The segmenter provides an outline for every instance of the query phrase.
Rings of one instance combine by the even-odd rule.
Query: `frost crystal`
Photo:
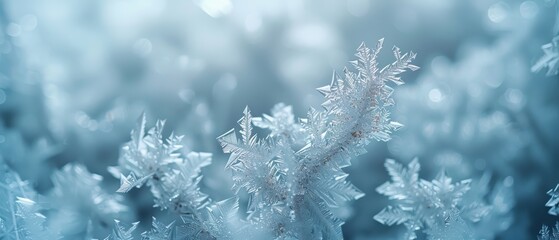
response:
[[[551,209],[547,212],[551,215],[559,216],[559,208],[558,210],[559,203],[559,183],[554,189],[550,189],[547,193],[551,197],[545,205],[547,207],[551,207]],[[538,240],[559,240],[559,222],[557,222],[555,226],[554,228],[553,226],[551,233],[550,232],[549,227],[545,225],[542,226],[542,228],[539,233]]]
[[[559,36],[555,36],[550,43],[546,44],[541,47],[544,53],[544,54],[531,69],[533,72],[537,72],[543,70],[541,69],[548,68],[546,75],[548,76],[557,75],[559,72]]]
[[[465,180],[455,183],[442,170],[434,180],[428,181],[419,178],[420,166],[417,159],[412,160],[406,167],[389,158],[384,165],[393,180],[378,187],[377,191],[395,202],[395,206],[389,206],[373,217],[377,221],[386,225],[404,224],[408,230],[404,239],[417,239],[416,231],[423,229],[429,239],[488,239],[493,238],[495,233],[486,231],[482,228],[489,222],[493,222],[492,226],[498,226],[498,222],[508,221],[506,228],[510,223],[510,218],[503,215],[509,211],[512,206],[511,202],[498,202],[492,201],[489,205],[484,199],[486,182],[481,181],[477,189],[472,189],[472,180]],[[503,196],[497,196],[490,199],[502,201]]]
[[[102,189],[100,185],[103,178],[99,175],[90,173],[85,166],[77,164],[68,164],[52,175],[52,180],[54,187],[48,197],[53,206],[58,210],[51,220],[55,223],[51,223],[59,229],[62,229],[64,233],[69,232],[75,233],[83,232],[86,228],[89,220],[93,221],[96,225],[101,224],[107,226],[113,221],[113,219],[126,211],[127,207],[123,205],[121,196],[109,194]]]
[[[119,220],[114,220],[115,224],[113,231],[109,236],[104,239],[107,240],[134,240],[133,234],[132,234],[135,230],[136,229],[139,222],[132,223],[132,225],[127,229],[121,225]]]
[[[552,228],[551,233],[548,226],[544,225],[540,231],[539,233],[538,240],[559,240],[559,222],[557,222],[555,226]]]
[[[160,120],[145,134],[146,116],[142,115],[136,128],[131,133],[132,140],[123,146],[119,162],[119,166],[110,168],[114,176],[120,174],[121,185],[117,192],[127,192],[136,187],[140,187],[146,182],[155,198],[156,205],[165,209],[171,209],[181,214],[191,214],[199,209],[204,208],[207,203],[207,195],[199,191],[198,184],[201,180],[201,168],[211,163],[211,153],[189,153],[184,159],[180,154],[182,136],[176,136],[172,134],[168,139],[163,139],[162,133],[165,122]],[[130,171],[127,176],[122,175],[122,171]]]
[[[167,225],[161,223],[154,217],[152,217],[152,230],[141,233],[141,240],[172,240],[179,239],[176,234],[175,223],[173,222]],[[130,240],[139,239],[134,236],[134,232],[138,226],[139,222],[135,222],[127,229],[121,225],[120,220],[114,220],[115,224],[113,230],[111,234],[104,239],[107,240]]]
[[[48,159],[60,152],[60,146],[55,146],[45,139],[41,139],[31,144],[26,143],[21,133],[17,131],[4,129],[4,128],[0,122],[0,132],[5,138],[4,143],[0,144],[0,152],[6,163],[24,179],[36,187],[45,185],[52,171]]]
[[[393,90],[387,83],[404,84],[399,75],[408,69],[415,70],[419,68],[409,63],[415,58],[415,53],[411,52],[402,55],[398,48],[392,49],[397,61],[379,70],[376,58],[384,40],[380,40],[374,51],[362,44],[357,50],[357,60],[351,62],[358,72],[354,72],[344,69],[343,77],[334,73],[331,84],[317,89],[325,96],[324,111],[310,109],[307,118],[302,120],[300,124],[294,122],[290,108],[283,105],[276,106],[272,112],[272,117],[266,115],[262,118],[253,118],[247,107],[239,122],[241,129],[239,139],[233,129],[218,137],[224,152],[231,154],[226,167],[233,171],[234,191],[244,189],[251,195],[248,208],[251,222],[265,229],[271,229],[271,235],[282,238],[317,239],[342,239],[341,226],[344,222],[334,216],[330,209],[340,207],[348,201],[356,199],[364,195],[358,189],[346,180],[347,175],[342,169],[350,164],[349,159],[365,152],[364,146],[372,140],[389,141],[391,132],[398,129],[403,125],[391,121],[388,108],[394,104],[391,95]],[[263,139],[257,138],[252,129],[253,124],[259,127],[270,129],[272,133]],[[297,142],[305,142],[304,148],[298,147]]]
[[[551,209],[547,212],[551,215],[559,216],[559,183],[554,189],[550,189],[547,193],[551,197],[545,205],[547,207],[551,207]]]
[[[142,233],[142,240],[169,240],[174,239],[174,222],[171,223],[167,225],[163,224],[160,222],[154,217],[153,216],[152,223],[152,228],[150,231]]]
[[[135,187],[139,187],[145,184],[149,187],[155,199],[155,206],[171,210],[180,216],[182,223],[177,225],[180,229],[180,238],[212,239],[216,238],[223,239],[229,239],[242,228],[233,228],[238,223],[236,199],[229,199],[215,203],[205,194],[200,191],[199,184],[201,180],[201,168],[211,163],[211,154],[191,152],[183,156],[178,152],[182,147],[181,142],[182,136],[172,135],[164,141],[162,133],[165,121],[157,121],[155,126],[145,133],[146,117],[142,114],[137,126],[131,133],[132,140],[123,146],[119,162],[119,166],[110,168],[109,171],[116,176],[120,176],[121,185],[117,192],[126,192]],[[165,231],[159,224],[154,222],[158,236]],[[122,175],[122,171],[130,171],[127,176]]]
[[[272,116],[263,113],[263,117],[256,117],[252,118],[252,123],[259,128],[268,129],[271,131],[270,136],[272,137],[281,136],[279,135],[289,136],[290,140],[295,141],[301,140],[304,136],[304,129],[298,124],[296,124],[295,119],[292,108],[292,106],[289,106],[282,103],[278,103],[273,107],[271,112]]]
[[[53,231],[47,227],[45,222],[46,218],[41,212],[42,207],[32,199],[37,198],[37,194],[30,188],[26,182],[21,181],[18,175],[9,169],[0,157],[0,239],[12,240],[53,239],[59,239],[58,233]]]

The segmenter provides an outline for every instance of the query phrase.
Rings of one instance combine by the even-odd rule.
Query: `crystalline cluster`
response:
[[[559,217],[559,186],[556,171],[559,167],[559,94],[559,11],[559,0],[455,1],[280,0],[94,1],[57,0],[55,4],[38,0],[0,0],[0,239],[88,240],[279,239],[394,239],[525,239],[536,236],[543,219]],[[374,46],[355,45],[359,40],[375,38],[384,33],[414,52],[402,52],[396,47],[383,52],[383,39]],[[333,73],[330,84],[316,89],[320,94],[309,94],[309,89],[324,79],[323,71],[353,58],[348,67]],[[539,231],[539,240],[559,240],[559,225],[552,219]],[[389,160],[382,166],[384,159],[418,159],[402,164]],[[358,46],[354,56],[345,51]]]
[[[192,213],[206,206],[208,202],[207,196],[199,190],[201,168],[211,163],[211,154],[205,153],[190,153],[184,158],[177,152],[182,148],[181,144],[182,136],[172,136],[164,140],[162,134],[165,122],[159,120],[154,127],[145,132],[146,118],[143,114],[137,126],[131,133],[132,140],[122,148],[119,166],[110,168],[112,174],[120,177],[121,185],[117,192],[127,192],[134,188],[147,184],[155,198],[156,205],[165,209],[171,209],[180,213]],[[129,172],[127,176],[121,174],[125,171]]]
[[[395,204],[385,208],[373,218],[377,221],[388,226],[403,224],[407,229],[404,239],[417,239],[417,231],[421,230],[427,235],[428,239],[491,239],[501,230],[507,229],[511,222],[510,216],[505,216],[514,204],[510,194],[500,191],[486,202],[487,186],[487,181],[481,181],[472,189],[472,180],[463,180],[452,184],[452,179],[442,170],[436,178],[430,181],[419,178],[420,165],[417,159],[412,160],[406,167],[389,158],[384,164],[392,180],[378,187],[377,191],[392,200]],[[504,229],[498,228],[491,231],[485,231],[484,227],[488,224],[494,227],[505,223]]]
[[[154,220],[154,229],[142,235],[148,236],[165,234],[170,235],[170,231],[180,232],[179,237],[203,239],[230,239],[243,229],[238,227],[240,220],[237,215],[238,209],[237,201],[233,198],[217,202],[213,202],[207,195],[200,191],[201,168],[211,163],[211,154],[207,153],[190,152],[184,156],[178,152],[182,147],[181,143],[182,137],[172,134],[168,139],[163,138],[164,121],[157,121],[155,126],[146,132],[146,116],[142,114],[137,126],[131,133],[131,141],[123,146],[119,166],[108,169],[112,174],[120,177],[121,184],[117,192],[127,192],[136,187],[140,187],[145,184],[149,187],[154,197],[156,207],[170,210],[179,216],[181,223],[167,226],[172,230],[163,229],[161,224]],[[123,175],[125,171],[129,172],[127,176]]]

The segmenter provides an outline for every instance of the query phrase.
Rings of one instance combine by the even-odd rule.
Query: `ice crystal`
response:
[[[308,239],[313,238],[342,239],[341,226],[344,221],[332,215],[331,208],[339,208],[346,202],[364,196],[358,189],[346,180],[348,175],[341,170],[350,164],[349,159],[365,152],[364,146],[372,140],[389,141],[391,132],[400,128],[401,124],[391,121],[389,109],[394,103],[391,97],[393,90],[387,83],[392,82],[399,85],[404,83],[399,75],[408,69],[415,70],[419,68],[410,63],[415,57],[415,53],[411,52],[402,55],[398,48],[392,49],[397,61],[381,69],[378,68],[377,57],[384,40],[380,40],[375,49],[371,50],[363,44],[357,50],[357,60],[351,62],[358,72],[345,69],[342,77],[334,72],[331,84],[317,89],[326,97],[323,111],[313,109],[309,110],[307,119],[302,120],[301,125],[294,122],[289,109],[281,105],[275,107],[271,117],[266,115],[262,118],[253,118],[251,112],[246,108],[243,116],[239,121],[241,137],[239,139],[233,129],[218,137],[224,152],[231,154],[226,167],[233,171],[234,191],[244,189],[250,194],[249,211],[249,219],[254,223],[270,230],[275,237]],[[253,134],[252,124],[269,129],[273,132],[262,140]],[[306,143],[301,149],[295,143],[300,141]]]
[[[539,233],[538,240],[559,240],[559,222],[557,222],[550,232],[548,225],[547,227],[545,224],[540,231]]]
[[[134,240],[133,232],[135,231],[139,222],[132,223],[130,227],[127,229],[121,225],[119,220],[114,220],[115,224],[114,223],[115,227],[114,227],[112,232],[109,236],[104,239],[107,240]]]
[[[238,210],[238,204],[236,199],[231,198],[213,204],[200,213],[200,220],[193,214],[186,214],[181,216],[181,223],[172,222],[169,224],[164,224],[160,222],[154,217],[152,219],[152,226],[151,230],[141,233],[142,240],[168,240],[191,239],[242,239],[247,238],[251,239],[263,236],[254,234],[259,231],[248,231],[245,223],[241,222],[237,216]],[[134,236],[134,232],[139,222],[134,222],[128,230],[121,225],[119,220],[115,220],[115,226],[112,232],[105,240],[125,240],[140,239]]]
[[[170,240],[175,238],[175,234],[174,227],[175,223],[173,222],[167,225],[164,224],[160,222],[154,217],[153,216],[152,223],[152,228],[150,231],[142,233],[141,235],[143,240]]]
[[[203,227],[206,231],[212,235],[212,238],[219,239],[245,239],[243,238],[254,239],[261,238],[264,236],[260,229],[248,229],[249,225],[245,222],[240,220],[238,214],[239,208],[238,199],[233,197],[220,201],[208,205],[202,213]]]
[[[505,181],[496,182],[491,190],[490,185],[491,178],[490,174],[486,173],[479,179],[473,180],[469,191],[463,196],[464,216],[471,221],[469,226],[472,230],[476,239],[495,239],[498,234],[508,229],[512,225],[514,218],[512,211],[515,204],[513,188],[513,184]]]
[[[551,207],[551,209],[547,212],[551,215],[553,215],[558,216],[559,214],[558,205],[559,207],[559,183],[554,189],[550,189],[547,193],[551,197],[545,205],[547,207]],[[544,225],[543,224],[542,228],[539,233],[538,240],[559,240],[559,222],[557,222],[555,226],[556,227],[553,227],[551,233],[548,226]]]
[[[493,201],[489,204],[484,200],[486,189],[486,182],[481,181],[479,185],[480,189],[472,189],[471,180],[464,180],[454,183],[442,170],[434,180],[429,181],[419,178],[420,165],[417,159],[412,160],[406,167],[389,158],[384,164],[392,180],[378,187],[377,191],[395,202],[395,205],[386,207],[373,218],[377,221],[388,226],[404,224],[407,229],[404,239],[417,239],[417,230],[422,230],[431,239],[478,239],[493,238],[495,233],[483,231],[483,225],[494,219],[502,221],[508,217],[501,218],[501,216],[508,212],[512,206],[512,202],[500,203]],[[498,200],[503,201],[503,196],[499,196]],[[493,226],[497,226],[497,222],[492,222]],[[509,219],[507,224],[511,224]]]
[[[55,172],[52,176],[53,188],[48,196],[52,207],[57,210],[52,219],[53,223],[51,225],[57,226],[57,229],[62,229],[64,233],[75,233],[84,232],[90,220],[96,225],[107,226],[118,216],[122,217],[127,208],[122,202],[122,196],[109,194],[103,190],[101,186],[102,176],[90,173],[85,166],[78,164],[67,164],[59,171]]]
[[[52,171],[48,159],[60,152],[60,146],[55,146],[45,139],[40,139],[31,144],[27,144],[20,131],[9,130],[0,125],[0,132],[5,138],[3,143],[0,143],[0,151],[6,163],[24,179],[29,182],[35,187],[45,185]]]
[[[201,180],[201,168],[211,163],[211,154],[207,153],[190,152],[184,156],[178,152],[182,147],[181,142],[182,136],[177,136],[173,134],[165,140],[162,133],[165,122],[160,120],[145,134],[146,118],[144,114],[139,119],[137,127],[131,133],[132,140],[123,146],[118,167],[111,167],[110,171],[121,179],[121,185],[117,192],[127,192],[136,187],[140,187],[145,184],[149,187],[155,199],[155,206],[172,211],[180,216],[182,223],[177,225],[180,229],[181,235],[187,238],[206,239],[231,239],[234,235],[239,233],[242,229],[236,226],[241,222],[237,215],[238,208],[235,197],[218,202],[213,202],[207,195],[200,191],[199,184]],[[130,171],[127,176],[122,175],[123,171]]]
[[[158,120],[154,127],[145,133],[146,118],[144,114],[139,119],[137,127],[131,133],[131,141],[123,146],[118,167],[109,168],[113,175],[120,174],[121,185],[117,192],[127,192],[136,187],[140,187],[146,182],[155,198],[156,205],[164,209],[171,209],[182,214],[189,214],[204,207],[207,203],[207,196],[199,190],[201,168],[211,163],[211,154],[190,152],[184,159],[180,153],[182,136],[177,136],[173,134],[167,139],[163,139],[162,132],[166,121]],[[122,175],[123,171],[130,171],[127,176]]]
[[[558,75],[559,71],[559,35],[554,37],[550,43],[546,44],[541,47],[543,51],[544,55],[534,64],[531,70],[534,72],[537,72],[547,68],[546,76]]]
[[[290,140],[295,141],[300,141],[304,136],[304,130],[301,125],[295,122],[295,117],[293,113],[292,106],[285,105],[284,103],[278,103],[271,109],[272,116],[263,113],[263,117],[256,117],[252,118],[252,123],[259,128],[268,129],[271,131],[270,136],[272,137],[281,136],[279,135],[289,136]]]
[[[152,228],[148,231],[141,233],[141,238],[136,237],[134,233],[139,223],[140,222],[136,222],[132,223],[128,229],[123,226],[119,220],[114,220],[115,224],[113,230],[111,234],[104,239],[107,240],[132,240],[136,239],[147,240],[169,240],[182,239],[177,237],[176,233],[175,222],[166,225],[160,222],[154,217],[152,217]]]
[[[554,189],[550,189],[547,193],[551,197],[545,205],[547,207],[551,207],[548,212],[549,214],[557,216],[559,215],[559,183]]]
[[[42,206],[35,202],[37,195],[28,185],[28,184],[20,179],[18,175],[10,170],[0,157],[0,239],[13,240],[54,239],[59,239],[58,233],[46,226],[46,217],[41,212]]]

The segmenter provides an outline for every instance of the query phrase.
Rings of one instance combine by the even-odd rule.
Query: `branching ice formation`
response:
[[[177,151],[182,148],[181,143],[182,136],[176,136],[172,134],[167,139],[163,138],[164,121],[157,121],[154,127],[145,132],[146,124],[146,118],[143,114],[139,119],[137,127],[131,133],[132,140],[123,146],[118,166],[109,169],[113,175],[120,176],[121,185],[117,192],[127,192],[136,187],[140,187],[145,184],[149,187],[155,199],[155,206],[164,209],[168,209],[180,216],[182,223],[177,226],[184,237],[199,239],[232,239],[234,234],[244,229],[234,224],[240,224],[237,214],[238,204],[235,198],[214,202],[205,194],[200,191],[199,184],[201,180],[201,168],[211,163],[211,154],[191,152],[184,157]],[[157,230],[159,234],[161,230],[158,223],[153,223]],[[129,172],[127,176],[122,175],[125,170]]]
[[[442,170],[436,178],[430,181],[419,178],[420,165],[417,159],[412,160],[406,167],[389,158],[384,164],[392,180],[378,187],[376,191],[392,199],[396,205],[386,207],[373,218],[377,221],[388,226],[404,224],[407,229],[404,239],[417,239],[417,230],[423,230],[429,239],[490,239],[494,237],[495,232],[484,231],[483,226],[493,219],[490,225],[497,226],[504,221],[507,225],[505,229],[510,225],[510,217],[505,216],[514,205],[510,195],[503,191],[497,191],[498,195],[490,198],[486,201],[488,179],[482,180],[472,189],[472,180],[464,180],[452,184],[452,179]],[[505,230],[500,228],[493,231]]]
[[[345,179],[349,176],[341,169],[350,165],[350,159],[365,152],[364,148],[371,140],[388,141],[392,132],[400,128],[401,124],[391,121],[389,109],[394,103],[391,97],[393,90],[387,83],[392,82],[399,85],[404,83],[399,75],[407,70],[418,70],[411,62],[417,56],[413,52],[402,54],[398,48],[394,47],[395,62],[381,69],[378,68],[377,57],[384,40],[380,40],[375,49],[371,50],[363,44],[357,50],[357,60],[351,62],[358,72],[344,69],[342,77],[334,73],[331,84],[317,89],[326,99],[322,105],[324,110],[310,109],[306,117],[300,124],[294,122],[290,109],[280,105],[275,107],[271,117],[266,115],[262,118],[253,118],[248,107],[239,121],[241,137],[239,139],[233,129],[218,137],[224,152],[231,154],[226,167],[232,171],[234,183],[233,189],[237,192],[244,188],[250,195],[249,210],[249,221],[259,227],[265,229],[271,229],[271,234],[278,238],[319,239],[342,239],[341,225],[344,221],[334,216],[330,209],[342,206],[345,202],[362,197],[363,193]],[[269,129],[273,132],[263,139],[259,139],[253,132],[252,124]],[[303,148],[297,147],[297,142],[305,142]]]

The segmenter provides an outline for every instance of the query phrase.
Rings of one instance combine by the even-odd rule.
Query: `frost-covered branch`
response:
[[[400,128],[401,124],[391,121],[389,109],[394,103],[391,97],[393,90],[387,83],[404,84],[399,75],[408,69],[413,70],[419,69],[410,62],[417,56],[412,52],[402,55],[398,47],[393,49],[397,61],[381,69],[378,68],[377,57],[384,40],[380,40],[375,49],[371,50],[363,44],[357,50],[357,60],[351,62],[357,72],[344,69],[343,77],[334,73],[331,84],[317,89],[327,98],[323,104],[324,110],[309,109],[308,116],[301,125],[289,120],[293,117],[289,109],[275,108],[273,115],[254,119],[247,107],[239,123],[241,125],[240,140],[232,129],[218,138],[225,152],[231,154],[227,167],[232,170],[235,184],[234,190],[244,189],[249,192],[251,199],[249,204],[250,220],[271,230],[276,237],[292,237],[306,239],[315,238],[342,239],[341,227],[343,221],[335,217],[329,209],[340,207],[346,202],[364,196],[359,190],[346,180],[347,174],[341,169],[350,165],[349,159],[365,152],[364,146],[372,140],[388,141],[392,132]],[[270,129],[272,133],[264,139],[258,139],[252,132],[252,124]],[[302,148],[296,145],[297,141],[306,143]]]

